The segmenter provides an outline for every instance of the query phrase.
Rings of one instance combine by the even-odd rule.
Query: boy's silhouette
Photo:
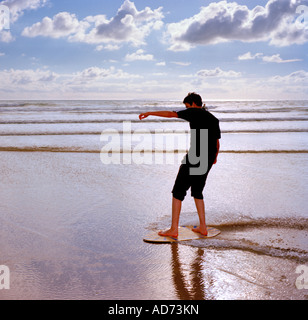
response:
[[[217,163],[217,157],[219,150],[219,140],[221,136],[219,125],[219,120],[203,107],[201,96],[195,93],[189,93],[183,102],[187,109],[178,112],[170,111],[159,111],[142,113],[138,116],[141,121],[149,116],[155,116],[171,118],[180,118],[189,122],[191,130],[191,145],[189,151],[183,160],[181,165],[172,191],[173,195],[172,204],[172,219],[171,228],[165,231],[160,231],[158,234],[162,236],[178,237],[178,226],[182,202],[186,195],[187,190],[191,187],[191,195],[194,199],[198,214],[200,223],[199,227],[193,229],[193,231],[201,233],[203,235],[207,235],[207,230],[205,218],[205,210],[203,196],[203,190],[206,182],[207,176],[213,164]]]

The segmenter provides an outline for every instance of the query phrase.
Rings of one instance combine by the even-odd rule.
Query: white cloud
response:
[[[95,49],[95,51],[102,51],[104,49],[103,45],[98,45]]]
[[[35,70],[31,69],[19,70],[21,69],[12,69],[0,71],[0,88],[4,88],[8,86],[19,88],[24,86],[28,86],[32,87],[34,85],[35,87],[39,84],[40,87],[47,85],[47,84],[56,80],[58,76],[57,74],[48,70],[44,70],[38,69]]]
[[[94,66],[70,73],[54,73],[47,68],[35,69],[10,69],[0,71],[0,92],[5,92],[6,97],[14,99],[45,99],[59,99],[63,98],[76,99],[110,98],[111,96],[123,99],[132,98],[150,98],[154,96],[161,98],[176,98],[192,90],[204,93],[208,99],[246,99],[292,99],[300,98],[307,99],[307,89],[308,71],[300,70],[289,74],[262,78],[246,78],[235,71],[225,71],[219,68],[211,70],[201,70],[195,74],[179,76],[175,79],[170,79],[166,73],[150,73],[146,76],[142,77],[136,74],[132,74],[115,67],[103,68]]]
[[[121,7],[119,8],[117,13],[113,18],[109,19],[104,15],[88,16],[79,22],[75,15],[67,12],[63,12],[59,13],[52,18],[46,17],[41,21],[29,27],[25,28],[22,34],[29,37],[43,36],[55,38],[63,37],[67,37],[69,41],[97,44],[108,44],[113,46],[112,48],[119,48],[119,44],[124,43],[130,43],[136,47],[145,43],[145,38],[149,35],[152,30],[158,30],[163,26],[162,18],[163,20],[162,7],[153,10],[148,7],[140,11],[137,10],[134,3],[128,0],[125,0]],[[105,48],[110,51],[111,47]]]
[[[176,61],[172,61],[171,63],[181,66],[188,66],[192,64],[189,62],[184,62]]]
[[[12,32],[3,30],[1,31],[0,32],[0,42],[4,42],[8,43],[13,41],[14,39],[14,38],[11,33]]]
[[[263,55],[263,53],[257,53],[253,55],[252,56],[251,52],[248,52],[238,57],[238,60],[253,60]]]
[[[110,68],[106,69],[97,67],[93,67],[87,68],[83,70],[72,75],[72,83],[87,83],[104,81],[108,79],[125,79],[140,78],[140,76],[127,73],[120,69],[116,69],[115,67],[111,66]]]
[[[280,54],[275,54],[277,55],[267,56],[263,56],[262,59],[264,62],[277,63],[286,63],[302,61],[301,59],[293,59],[283,60],[280,56]]]
[[[2,5],[4,5],[8,6],[10,10],[11,22],[15,22],[23,13],[26,10],[33,10],[43,6],[47,3],[47,0],[6,0],[1,2]]]
[[[92,93],[100,94],[102,91],[109,92],[124,91],[128,84],[138,81],[143,77],[136,74],[128,73],[120,69],[113,67],[108,68],[90,67],[81,71],[70,73],[55,73],[45,68],[41,69],[10,69],[0,71],[0,92],[5,92],[7,96],[14,98],[22,98],[31,93],[33,98],[51,98],[58,97],[62,95],[74,94],[71,97],[79,93],[89,94],[88,98],[93,98]]]
[[[166,62],[164,61],[156,63],[156,66],[166,66]]]
[[[211,78],[215,77],[222,78],[239,77],[241,76],[241,72],[237,72],[232,70],[227,71],[223,71],[221,68],[217,67],[217,68],[210,70],[204,69],[197,72],[197,76],[201,78]]]
[[[308,79],[308,72],[303,70],[299,70],[286,75],[278,75],[267,77],[250,76],[248,77],[243,76],[234,78],[222,77],[214,78],[216,77],[207,77],[203,78],[193,77],[191,83],[188,87],[194,88],[195,91],[202,92],[209,98],[218,99],[300,99],[307,100],[308,93],[307,89]]]
[[[106,45],[99,45],[94,49],[97,51],[101,51],[105,49],[105,50],[112,51],[119,50],[121,46],[117,45],[108,44]]]
[[[73,33],[77,33],[82,26],[87,27],[90,25],[83,22],[80,23],[74,14],[71,14],[67,12],[60,12],[53,17],[53,19],[46,17],[40,22],[36,23],[30,27],[27,27],[23,30],[22,35],[28,37],[33,37],[42,36],[56,38],[64,37],[69,35]]]
[[[193,74],[183,74],[178,76],[180,77],[178,78],[193,78],[197,75]]]
[[[280,57],[280,54],[276,54],[271,56],[264,56],[264,54],[262,53],[257,53],[253,55],[252,56],[251,52],[248,52],[244,54],[239,56],[238,59],[239,60],[249,60],[262,59],[262,61],[272,63],[286,63],[302,61],[301,59],[289,59],[285,60]]]
[[[155,60],[154,59],[153,55],[149,54],[144,54],[144,50],[140,49],[135,52],[136,53],[128,54],[126,55],[125,60],[128,61],[134,61],[138,60],[149,61]]]
[[[300,71],[296,71],[288,75],[284,76],[274,76],[269,79],[270,82],[278,83],[291,84],[296,84],[301,83],[306,85],[307,87],[308,81],[308,72],[303,70],[298,70]]]
[[[9,8],[10,16],[10,25],[17,21],[20,16],[22,16],[24,11],[27,10],[33,10],[43,6],[46,4],[47,0],[6,0],[1,2],[1,5],[5,5]],[[0,28],[0,42],[6,42],[6,43],[14,41],[15,39],[12,35],[10,31],[2,30]]]
[[[269,0],[265,7],[257,6],[251,10],[245,5],[240,5],[235,2],[219,1],[221,2],[213,2],[206,7],[202,7],[199,13],[192,17],[176,23],[168,24],[165,37],[171,45],[169,49],[175,51],[183,51],[188,50],[197,45],[203,45],[214,44],[236,40],[246,42],[267,41],[272,45],[281,46],[285,46],[293,44],[302,44],[308,41],[308,35],[305,29],[305,24],[300,25],[295,23],[296,9],[300,4],[304,4],[302,0]]]
[[[96,41],[110,41],[110,40],[118,42],[130,42],[136,45],[144,44],[144,38],[150,33],[152,29],[159,29],[162,25],[162,20],[163,16],[161,7],[155,10],[153,10],[148,7],[141,11],[137,10],[134,3],[126,0],[119,9],[115,17],[109,20],[106,20],[96,26],[96,33],[95,35]]]

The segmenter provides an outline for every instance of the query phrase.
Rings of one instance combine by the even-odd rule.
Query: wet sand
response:
[[[243,174],[233,188],[225,186],[240,169],[231,169],[230,163],[240,159],[242,168],[247,168],[258,155],[243,156],[226,154],[221,155],[219,166],[210,174],[219,176],[218,181],[210,178],[206,201],[208,222],[223,231],[211,244],[198,241],[177,244],[154,245],[142,242],[143,235],[150,230],[167,227],[170,221],[171,191],[178,165],[102,165],[98,153],[1,152],[0,234],[1,252],[0,264],[10,268],[10,290],[0,290],[0,299],[99,299],[103,300],[124,299],[152,300],[157,299],[308,299],[308,290],[299,290],[296,286],[296,267],[307,263],[307,245],[308,233],[306,220],[295,214],[305,208],[305,204],[298,203],[306,191],[286,201],[281,198],[288,194],[288,189],[281,189],[286,181],[274,181],[273,176],[282,177],[270,166],[252,177],[257,180],[268,179],[277,189],[272,193],[278,197],[271,204],[265,203],[260,186],[254,191],[253,184],[248,185]],[[189,196],[183,206],[181,224],[198,222]],[[294,202],[293,226],[286,212],[290,213],[288,201]],[[281,217],[261,215],[264,210],[271,212],[281,209]],[[299,155],[295,166],[307,160],[305,155]],[[252,198],[260,209],[252,214]],[[286,159],[280,162],[280,167],[291,161]],[[288,187],[293,188],[293,183],[290,179]],[[294,183],[300,181],[294,175]],[[246,190],[245,195],[238,190]],[[302,219],[304,223],[300,229]]]

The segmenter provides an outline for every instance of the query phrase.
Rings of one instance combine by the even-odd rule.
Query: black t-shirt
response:
[[[219,125],[219,121],[216,117],[206,110],[201,108],[188,108],[177,112],[179,118],[183,119],[189,122],[191,129],[196,129],[196,135],[197,139],[195,140],[197,144],[196,150],[198,156],[201,141],[200,143],[200,129],[208,129],[208,158],[210,162],[214,162],[217,151],[217,140],[221,138],[221,134]],[[191,139],[191,145],[193,142]]]

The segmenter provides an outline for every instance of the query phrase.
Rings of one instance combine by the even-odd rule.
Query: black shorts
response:
[[[191,196],[197,199],[203,199],[203,191],[206,181],[209,172],[212,166],[212,164],[208,166],[208,169],[206,173],[202,175],[190,175],[189,171],[191,166],[185,164],[181,164],[180,168],[172,191],[173,197],[181,201],[183,201],[186,195],[188,189],[191,188]]]

